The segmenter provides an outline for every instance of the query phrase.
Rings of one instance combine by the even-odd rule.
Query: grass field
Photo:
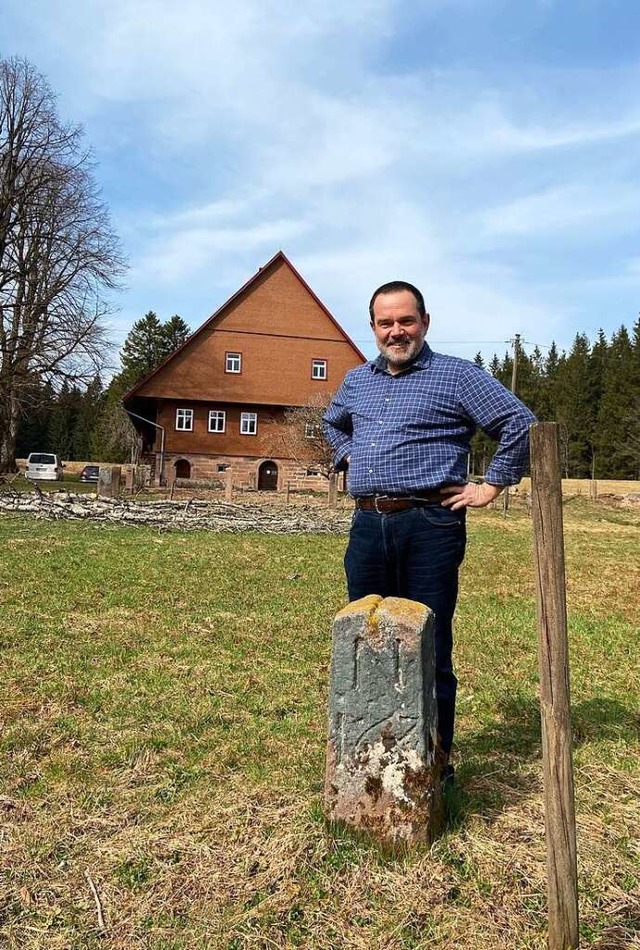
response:
[[[0,677],[0,945],[10,948],[153,948],[304,948],[521,950],[546,947],[546,882],[537,683],[537,649],[529,519],[516,507],[505,521],[498,511],[472,512],[456,629],[459,706],[456,758],[458,786],[448,801],[448,830],[430,849],[395,858],[326,825],[321,810],[331,621],[344,602],[342,565],[345,537],[157,533],[152,530],[0,517],[0,594],[2,661]],[[582,946],[610,950],[640,946],[640,649],[640,511],[613,510],[574,498],[565,511]]]

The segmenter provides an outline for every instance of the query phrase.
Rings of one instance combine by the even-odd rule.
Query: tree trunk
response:
[[[15,464],[15,450],[18,427],[18,405],[16,400],[10,398],[7,403],[0,411],[0,474],[14,472],[16,467]]]

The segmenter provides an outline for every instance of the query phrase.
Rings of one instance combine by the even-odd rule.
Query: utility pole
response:
[[[512,367],[511,390],[516,395],[518,359],[520,347],[520,342],[521,338],[520,334],[515,334],[514,340],[509,341],[513,347],[513,363]]]
[[[513,340],[508,341],[513,348],[513,357],[511,383],[511,390],[514,395],[516,394],[517,382],[518,357],[519,355],[521,335],[516,333]],[[506,519],[509,504],[509,485],[504,489],[503,496],[503,514]]]

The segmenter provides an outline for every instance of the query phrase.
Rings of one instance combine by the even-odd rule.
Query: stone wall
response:
[[[294,461],[285,459],[229,456],[221,455],[211,456],[183,453],[185,454],[165,453],[164,471],[165,481],[171,481],[175,470],[175,462],[182,459],[188,461],[191,467],[191,480],[226,480],[226,472],[229,468],[232,472],[233,488],[240,490],[257,490],[259,467],[265,461],[274,461],[278,468],[277,491],[286,491],[288,483],[291,491],[307,491],[328,492],[328,480],[320,475],[307,475],[306,470]]]

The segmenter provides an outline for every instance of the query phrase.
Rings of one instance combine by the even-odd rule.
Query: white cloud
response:
[[[640,196],[636,186],[629,184],[611,184],[599,182],[577,182],[558,186],[533,194],[524,196],[507,204],[488,210],[482,215],[484,230],[489,236],[502,235],[545,235],[553,239],[554,235],[578,232],[585,236],[596,229],[613,225],[618,233],[625,227],[635,227],[640,213]]]
[[[272,256],[271,249],[300,236],[309,228],[303,222],[284,219],[276,219],[244,228],[221,228],[193,227],[174,230],[149,242],[134,265],[130,280],[151,281],[167,284],[184,283],[204,274],[218,258],[235,254],[242,255],[248,253]]]

